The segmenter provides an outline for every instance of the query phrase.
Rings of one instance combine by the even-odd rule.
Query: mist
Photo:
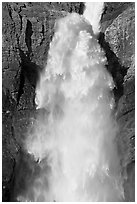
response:
[[[40,169],[40,174],[34,177],[33,184],[28,187],[26,192],[18,196],[18,201],[55,201],[76,202],[83,201],[87,202],[112,201],[120,201],[124,200],[123,180],[121,173],[120,161],[117,149],[116,139],[118,128],[113,111],[115,104],[113,93],[114,84],[112,76],[108,72],[105,66],[107,62],[105,55],[98,42],[96,35],[99,31],[99,24],[103,7],[103,2],[98,6],[94,4],[96,9],[92,9],[88,2],[84,15],[79,15],[75,13],[69,14],[67,16],[56,21],[55,28],[55,33],[49,49],[47,64],[40,76],[36,89],[36,96],[35,101],[37,105],[37,109],[43,109],[43,116],[39,115],[30,128],[25,143],[25,149],[38,163]],[[90,17],[91,10],[94,11]]]

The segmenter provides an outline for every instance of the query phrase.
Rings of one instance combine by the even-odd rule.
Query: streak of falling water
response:
[[[114,105],[114,100],[112,92],[114,85],[112,78],[105,68],[106,62],[105,54],[98,43],[95,35],[99,30],[99,23],[103,6],[94,4],[94,9],[89,10],[93,12],[90,19],[89,13],[86,9],[84,16],[81,16],[75,13],[69,14],[65,17],[57,21],[55,27],[55,34],[51,43],[49,51],[47,65],[42,73],[36,89],[36,98],[37,108],[42,108],[48,110],[49,114],[45,114],[43,118],[39,116],[27,138],[26,143],[26,150],[33,155],[36,160],[39,160],[39,165],[42,170],[40,175],[36,178],[26,194],[18,195],[18,200],[25,201],[79,201],[122,201],[124,196],[122,187],[123,181],[121,175],[120,163],[117,151],[115,140],[118,129],[115,119],[112,113]],[[94,22],[93,29],[90,23]]]
[[[102,2],[86,2],[85,5],[86,3],[86,8],[83,15],[84,15],[85,18],[89,21],[92,26],[93,32],[97,35],[99,33],[100,29],[100,22],[101,16],[103,12],[104,7],[104,3]]]

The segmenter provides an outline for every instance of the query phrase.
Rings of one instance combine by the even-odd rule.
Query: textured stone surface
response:
[[[130,68],[128,67],[130,67],[133,60],[134,60],[135,46],[135,9],[134,5],[133,5],[129,7],[121,14],[115,19],[114,19],[112,24],[109,26],[107,28],[105,32],[105,37],[107,42],[109,42],[110,46],[116,55],[119,59],[123,66]]]
[[[135,158],[134,155],[134,151],[135,143],[134,145],[135,129],[135,78],[135,60],[134,62],[135,54],[135,11],[134,4],[131,4],[130,7],[126,8],[122,13],[118,15],[116,19],[114,19],[112,23],[107,28],[105,32],[105,38],[107,42],[109,42],[111,49],[116,55],[119,61],[119,62],[127,71],[123,79],[123,93],[119,100],[118,105],[117,113],[118,123],[120,127],[120,130],[119,139],[123,148],[121,147],[123,154],[127,155],[127,159],[125,156],[124,158],[128,164],[129,163]]]
[[[23,152],[23,143],[28,127],[37,114],[34,101],[35,93],[35,88],[40,72],[46,64],[49,46],[54,33],[54,26],[55,20],[66,15],[69,12],[76,12],[82,14],[84,9],[84,3],[58,3],[24,2],[8,3],[6,2],[2,4],[2,58],[3,69],[2,67],[2,86],[3,136],[3,146],[2,150],[3,154],[3,201],[14,201],[12,188],[16,180],[15,178],[23,160],[26,169],[30,169],[31,167],[27,167],[28,163],[33,163],[31,158]],[[99,42],[105,51],[108,61],[108,69],[111,73],[116,84],[115,94],[117,105],[117,118],[120,129],[118,137],[119,150],[121,155],[122,164],[126,168],[129,181],[125,182],[126,201],[133,201],[134,179],[134,162],[135,158],[134,153],[135,143],[134,145],[135,135],[134,129],[135,127],[135,103],[135,76],[134,47],[135,43],[134,36],[134,3],[124,3],[120,2],[116,3],[105,3],[105,10],[102,19],[102,33],[100,36]],[[132,192],[128,189],[132,188]]]
[[[123,3],[123,12],[119,13],[120,7],[118,9],[114,9],[114,15],[112,10],[112,14],[106,18],[107,22],[103,23],[103,30],[106,25],[108,26],[105,29],[105,39],[109,44],[111,51],[115,53],[119,63],[125,72],[121,75],[120,79],[122,83],[122,92],[119,98],[117,105],[117,120],[119,125],[118,144],[119,150],[121,157],[121,161],[123,168],[123,172],[127,172],[127,181],[125,178],[125,201],[134,201],[135,197],[135,163],[134,165],[135,157],[135,3]],[[115,14],[116,18],[112,19]],[[110,7],[113,6],[110,2]],[[107,5],[109,8],[109,3]],[[119,81],[116,79],[117,83]],[[105,17],[104,20],[105,21]]]

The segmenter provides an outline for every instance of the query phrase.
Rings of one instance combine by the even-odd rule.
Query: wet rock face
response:
[[[2,20],[2,38],[3,42],[2,55],[3,65],[2,74],[2,84],[3,136],[3,145],[2,149],[3,153],[3,201],[14,201],[13,191],[12,190],[16,182],[16,178],[17,172],[22,160],[24,160],[27,169],[27,163],[29,163],[29,156],[21,156],[25,154],[23,148],[23,141],[26,136],[27,128],[30,124],[37,114],[34,101],[35,95],[35,88],[40,72],[46,64],[47,56],[50,42],[54,33],[54,26],[55,20],[66,15],[69,12],[75,12],[82,14],[84,10],[84,3],[32,3],[34,2],[28,3],[2,3]],[[117,86],[114,91],[117,104],[116,108],[117,114],[117,118],[120,128],[118,138],[119,149],[121,157],[121,161],[123,166],[123,171],[127,171],[128,176],[125,182],[126,201],[134,201],[134,162],[135,158],[134,154],[135,142],[135,124],[135,103],[135,76],[134,47],[135,43],[134,32],[134,24],[135,20],[134,3],[120,3],[105,3],[105,9],[102,17],[101,32],[99,39],[101,45],[105,51],[108,62],[107,68],[111,73]],[[32,162],[31,157],[30,162]]]
[[[116,55],[119,59],[122,65],[128,68],[130,67],[132,62],[134,59],[135,41],[135,35],[134,37],[135,29],[135,14],[134,9],[135,9],[134,5],[132,5],[129,7],[124,11],[115,19],[113,21],[111,25],[106,28],[105,35],[106,41],[109,42],[110,46]]]
[[[118,144],[119,150],[121,157],[121,162],[123,167],[123,171],[126,171],[127,175],[127,181],[125,178],[125,201],[135,201],[135,194],[134,190],[135,186],[135,153],[135,3],[120,3],[119,8],[114,8],[112,3],[107,3],[106,7],[110,10],[112,10],[112,14],[107,17],[102,19],[102,29],[104,29],[105,37],[105,41],[109,43],[109,48],[115,55],[120,65],[121,69],[118,69],[114,66],[111,67],[111,70],[117,70],[117,74],[114,77],[118,90],[121,85],[122,90],[121,95],[119,95],[117,103],[117,119],[119,126]],[[123,10],[120,14],[120,7]],[[113,16],[117,17],[113,19]]]

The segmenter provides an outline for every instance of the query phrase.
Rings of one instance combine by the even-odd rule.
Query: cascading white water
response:
[[[36,178],[32,186],[30,186],[30,193],[28,192],[22,196],[18,195],[18,200],[35,201],[111,201],[122,201],[124,196],[123,191],[120,164],[115,140],[118,129],[115,119],[112,113],[114,102],[112,91],[114,87],[113,79],[107,71],[105,67],[106,61],[105,54],[98,43],[95,34],[98,33],[100,18],[103,6],[97,6],[92,9],[92,16],[94,20],[89,22],[94,22],[93,31],[91,25],[88,21],[90,17],[86,17],[87,9],[83,17],[75,13],[69,14],[56,22],[55,30],[55,34],[50,46],[47,64],[42,74],[36,89],[36,101],[38,108],[42,108],[48,110],[49,114],[45,114],[42,118],[40,116],[33,126],[33,130],[28,136],[26,142],[26,150],[33,155],[36,160],[39,160],[39,165],[42,170],[40,175]],[[30,195],[34,194],[32,200]]]
[[[96,34],[97,35],[100,31],[100,21],[103,11],[104,7],[104,3],[102,2],[87,2],[85,3],[86,7],[86,8],[83,15],[84,15],[84,16],[89,22],[92,26],[92,27],[94,34]]]

